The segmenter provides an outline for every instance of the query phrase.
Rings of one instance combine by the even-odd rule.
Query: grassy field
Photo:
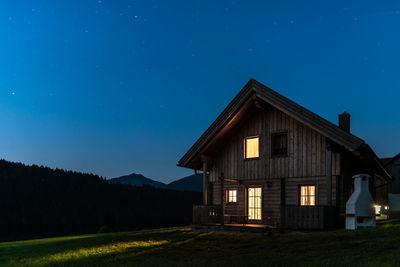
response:
[[[343,265],[360,266],[385,266],[400,265],[400,221],[388,221],[375,228],[363,229],[352,231],[339,230],[335,231],[303,234],[282,234],[270,236],[258,234],[207,233],[174,231],[159,233],[145,231],[139,232],[113,233],[52,238],[23,241],[0,243],[0,265],[5,266],[175,266],[256,266],[274,265],[319,266],[324,265],[339,266]]]

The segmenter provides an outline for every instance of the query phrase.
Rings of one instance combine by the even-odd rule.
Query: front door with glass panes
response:
[[[262,210],[261,206],[262,200],[261,202],[262,195],[262,191],[261,187],[249,187],[247,193],[248,199],[247,204],[248,202],[248,214],[247,219],[250,221],[261,221],[262,216],[261,211]]]

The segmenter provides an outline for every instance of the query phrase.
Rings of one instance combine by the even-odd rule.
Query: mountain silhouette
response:
[[[132,174],[114,178],[107,180],[113,184],[128,184],[134,186],[141,187],[147,185],[157,188],[167,189],[179,191],[183,191],[202,192],[202,176],[198,175],[192,175],[179,179],[168,184],[163,183],[146,177],[141,174],[132,173]]]

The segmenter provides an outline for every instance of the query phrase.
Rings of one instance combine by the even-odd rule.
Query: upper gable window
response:
[[[245,159],[256,158],[260,157],[259,156],[259,137],[257,136],[255,137],[249,137],[245,138],[244,146],[245,144],[244,151]]]
[[[272,135],[272,155],[275,156],[283,156],[287,155],[288,151],[287,137],[287,133],[278,133],[280,134],[276,134]]]

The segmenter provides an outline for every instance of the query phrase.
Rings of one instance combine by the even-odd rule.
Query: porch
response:
[[[254,224],[248,223],[246,215],[231,215],[223,214],[221,205],[214,205],[212,206],[193,206],[193,225],[198,226],[216,226],[249,228],[268,229],[278,228],[299,229],[325,229],[334,228],[336,225],[336,208],[331,206],[281,206],[281,222],[278,227],[264,224]]]

